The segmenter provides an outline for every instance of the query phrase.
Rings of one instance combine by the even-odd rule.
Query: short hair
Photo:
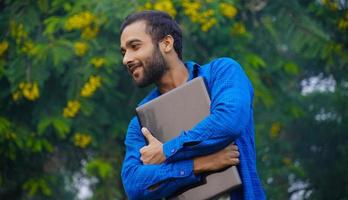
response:
[[[157,43],[161,41],[165,36],[170,35],[174,38],[174,48],[179,58],[182,59],[182,31],[179,26],[173,18],[168,14],[164,12],[158,11],[148,10],[134,13],[127,16],[121,26],[120,31],[120,35],[127,26],[135,22],[144,20],[146,23],[146,31],[151,37],[153,42]]]

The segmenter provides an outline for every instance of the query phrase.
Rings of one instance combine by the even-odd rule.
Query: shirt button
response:
[[[180,171],[180,175],[182,176],[186,173],[184,171]]]
[[[175,149],[173,149],[172,148],[171,153],[174,153],[175,151]]]

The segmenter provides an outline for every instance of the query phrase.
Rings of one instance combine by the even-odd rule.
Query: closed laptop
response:
[[[191,129],[210,114],[210,99],[202,77],[198,77],[136,108],[136,112],[142,127],[146,127],[157,139],[163,143],[179,135],[182,130],[189,130]],[[205,179],[199,184],[182,189],[177,196],[176,196],[171,199],[186,200],[196,200],[211,199],[219,196],[241,185],[241,180],[236,167],[232,166],[224,170],[206,175]]]

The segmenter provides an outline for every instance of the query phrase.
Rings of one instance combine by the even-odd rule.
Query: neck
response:
[[[161,94],[163,94],[183,84],[187,81],[189,77],[189,73],[184,64],[180,59],[176,59],[174,60],[167,60],[168,68],[169,68],[166,72],[156,84],[158,89]]]

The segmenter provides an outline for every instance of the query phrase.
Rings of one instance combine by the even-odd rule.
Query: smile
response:
[[[132,75],[134,72],[137,68],[143,66],[140,64],[136,65],[129,66],[129,70]]]

